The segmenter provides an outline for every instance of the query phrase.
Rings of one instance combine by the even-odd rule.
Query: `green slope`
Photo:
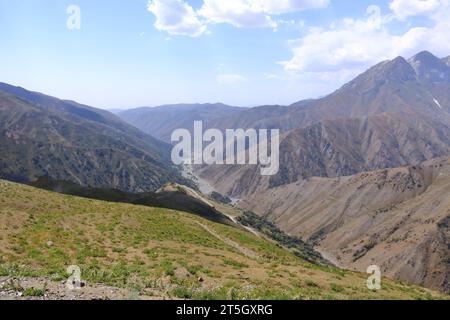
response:
[[[0,180],[0,276],[10,275],[23,276],[44,276],[60,281],[66,277],[65,271],[68,266],[75,264],[81,267],[83,279],[90,283],[100,283],[137,290],[143,294],[154,294],[163,296],[206,299],[228,298],[233,299],[265,298],[284,299],[428,299],[445,297],[429,290],[384,279],[382,291],[370,291],[365,287],[366,275],[325,267],[320,267],[304,261],[277,245],[236,227],[218,224],[194,215],[178,211],[125,204],[111,203],[63,195]]]

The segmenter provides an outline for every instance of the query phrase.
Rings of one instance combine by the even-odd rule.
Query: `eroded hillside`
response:
[[[256,193],[244,201],[240,205],[261,215],[276,223],[283,230],[313,243],[328,257],[341,266],[358,270],[363,270],[372,264],[380,265],[384,273],[403,280],[449,291],[450,253],[448,246],[450,242],[449,220],[450,216],[450,159],[436,159],[420,165],[363,173],[351,176],[332,178],[310,178],[291,184]]]

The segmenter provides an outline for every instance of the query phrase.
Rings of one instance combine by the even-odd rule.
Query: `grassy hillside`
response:
[[[66,279],[65,269],[70,265],[79,265],[82,270],[82,277],[88,284],[95,283],[136,290],[142,294],[169,297],[209,299],[275,298],[288,299],[428,299],[445,297],[428,290],[383,279],[383,288],[379,291],[368,290],[365,285],[366,275],[327,267],[320,267],[306,262],[275,244],[235,227],[215,223],[187,213],[165,209],[106,202],[63,195],[0,180],[0,276],[45,277],[59,281]]]

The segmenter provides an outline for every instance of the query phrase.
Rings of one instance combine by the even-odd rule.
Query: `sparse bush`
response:
[[[334,292],[344,292],[344,288],[341,286],[334,283],[332,283],[331,282],[330,287]]]
[[[175,274],[175,268],[172,263],[172,262],[168,260],[164,260],[161,264],[161,268],[162,267],[165,274],[169,276],[174,276]]]
[[[193,275],[197,275],[198,272],[202,270],[202,266],[200,265],[194,265],[190,266],[187,266],[186,268],[189,273]]]
[[[23,291],[23,296],[26,297],[41,297],[45,295],[45,290],[43,289],[39,289],[32,287],[30,288],[28,288]]]
[[[192,295],[192,291],[184,287],[178,286],[180,287],[177,287],[171,291],[171,295],[181,299],[191,299],[193,294]]]

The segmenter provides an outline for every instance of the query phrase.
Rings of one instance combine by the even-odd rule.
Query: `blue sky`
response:
[[[22,0],[18,1],[0,0],[0,81],[103,108],[124,108],[186,102],[222,102],[233,105],[248,106],[267,104],[289,104],[305,98],[313,98],[329,93],[373,64],[400,55],[407,57],[421,50],[429,50],[440,56],[450,55],[450,6],[448,0],[394,0],[390,1],[310,0],[108,0]],[[80,29],[69,30],[66,23],[70,16],[66,9],[75,4],[80,10]]]

